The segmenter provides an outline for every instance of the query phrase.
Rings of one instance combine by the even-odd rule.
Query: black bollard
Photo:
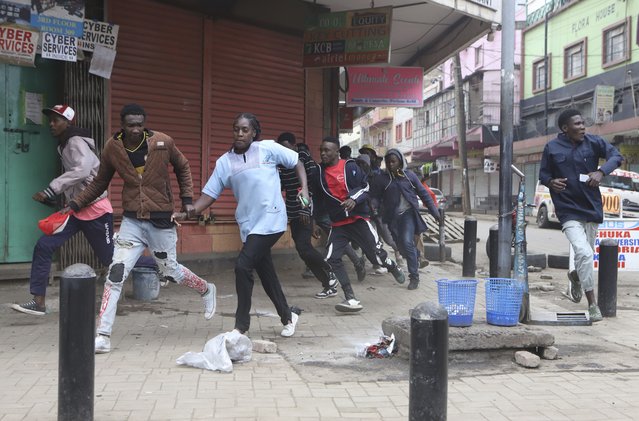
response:
[[[411,311],[411,349],[409,375],[409,421],[444,421],[447,417],[447,374],[448,352],[448,314],[445,308],[436,303],[426,302],[420,304]]]
[[[446,262],[446,256],[445,233],[445,211],[442,207],[439,210],[440,217],[439,226],[439,262]]]
[[[477,228],[477,220],[473,217],[466,217],[464,224],[464,239],[463,260],[462,277],[475,277],[476,261]]]
[[[616,317],[617,295],[618,263],[618,245],[617,240],[606,238],[601,241],[599,245],[598,289],[598,304],[602,314],[605,317]]]
[[[497,278],[499,270],[498,269],[498,261],[497,257],[498,253],[498,224],[494,224],[496,225],[491,226],[489,230],[488,248],[489,252],[489,276],[492,278]]]
[[[58,421],[93,420],[94,408],[94,344],[95,322],[95,291],[96,275],[92,268],[84,264],[75,264],[66,268],[61,278],[60,287],[59,368],[58,395]]]

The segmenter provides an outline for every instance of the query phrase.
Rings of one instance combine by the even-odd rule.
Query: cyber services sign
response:
[[[304,36],[303,67],[334,67],[382,63],[388,63],[390,56],[390,39],[392,15],[392,7],[379,7],[381,8],[364,9],[322,14],[318,15],[317,20],[312,26],[307,27]]]
[[[423,68],[419,67],[348,67],[348,90],[346,94],[346,106],[389,107],[423,107]]]

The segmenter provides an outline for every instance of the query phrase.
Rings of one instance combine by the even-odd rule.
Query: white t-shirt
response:
[[[282,197],[280,181],[277,166],[281,165],[287,168],[293,168],[298,162],[298,153],[282,146],[271,140],[253,141],[248,150],[243,154],[238,154],[232,151],[227,152],[218,159],[213,173],[202,190],[204,194],[216,199],[220,196],[224,188],[231,188],[238,203],[235,216],[240,229],[240,235],[243,243],[250,234],[257,234],[266,235],[286,231],[287,219],[286,208]]]

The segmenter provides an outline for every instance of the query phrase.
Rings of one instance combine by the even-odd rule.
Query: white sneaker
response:
[[[204,316],[206,320],[210,320],[213,316],[215,312],[216,308],[216,286],[212,283],[208,283],[207,292],[202,295],[204,301],[205,311]]]
[[[281,332],[281,336],[286,337],[292,337],[295,332],[296,325],[298,321],[299,317],[296,313],[292,312],[291,313],[291,322],[284,326],[283,330]]]
[[[349,313],[361,311],[363,308],[359,300],[353,298],[344,301],[340,303],[335,306],[335,309],[340,312]]]
[[[109,353],[110,351],[110,337],[98,334],[95,339],[95,353],[98,354]]]
[[[379,275],[385,274],[388,273],[388,269],[384,267],[380,266],[376,268],[375,269],[375,273]]]

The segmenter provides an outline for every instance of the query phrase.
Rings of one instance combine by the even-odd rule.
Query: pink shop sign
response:
[[[386,107],[423,107],[423,67],[348,67],[348,89],[346,97],[347,106]]]

